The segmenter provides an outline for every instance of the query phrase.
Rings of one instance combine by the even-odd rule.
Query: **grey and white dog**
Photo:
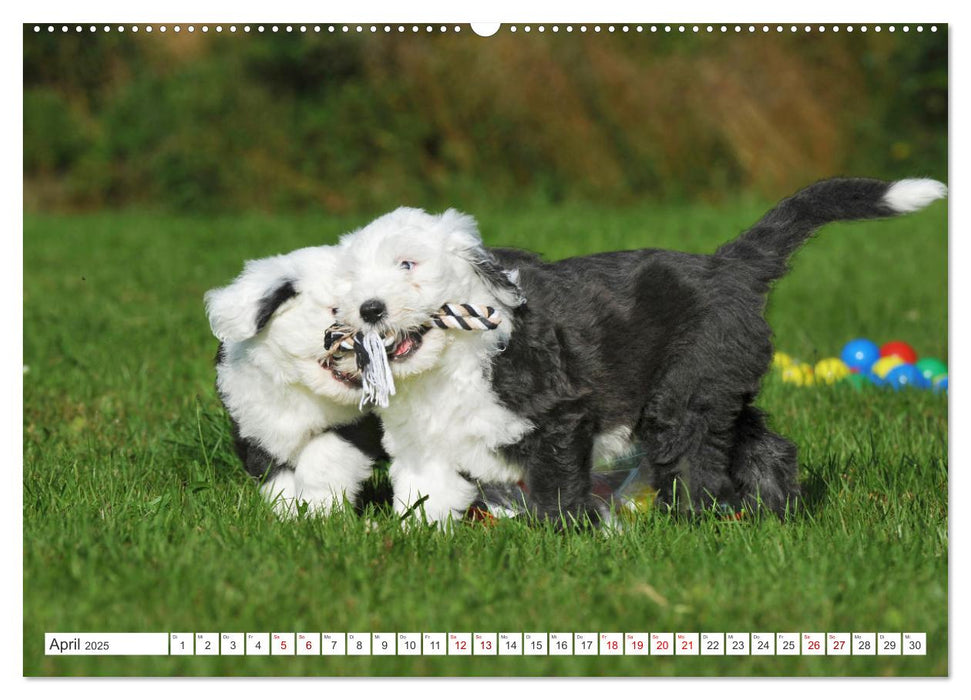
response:
[[[436,217],[415,209],[398,209],[341,240],[343,298],[339,320],[353,327],[398,339],[386,350],[397,392],[380,414],[398,511],[405,511],[422,497],[425,516],[438,521],[461,515],[476,496],[471,480],[524,480],[536,514],[558,522],[597,520],[603,515],[591,495],[591,469],[594,459],[624,451],[633,439],[641,443],[652,468],[661,503],[693,511],[713,507],[766,509],[783,517],[799,496],[795,445],[769,429],[764,414],[753,405],[772,357],[771,331],[763,316],[769,286],[786,273],[788,259],[820,226],[833,221],[888,217],[916,210],[945,195],[946,187],[932,180],[833,179],[819,182],[780,202],[753,227],[708,256],[652,249],[607,253],[546,263],[527,253],[487,250],[472,218],[450,210]],[[445,303],[458,301],[500,307],[506,317],[496,330],[472,334],[427,327],[426,319]]]

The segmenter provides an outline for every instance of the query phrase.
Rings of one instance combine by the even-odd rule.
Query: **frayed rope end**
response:
[[[358,409],[362,410],[369,403],[386,408],[389,404],[389,398],[395,394],[394,381],[386,351],[382,338],[373,330],[363,335],[359,333],[356,339],[355,347],[359,353],[358,363],[361,368],[362,396]]]

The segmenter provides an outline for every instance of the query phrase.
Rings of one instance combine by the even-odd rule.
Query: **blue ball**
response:
[[[933,388],[935,392],[948,392],[948,375],[946,374],[941,376],[937,377],[933,380]]]
[[[864,339],[854,339],[847,343],[844,347],[841,353],[841,359],[851,370],[855,370],[861,372],[868,372],[871,367],[880,357],[880,351],[878,346],[870,340]]]
[[[885,378],[886,384],[896,390],[907,388],[920,388],[923,378],[919,370],[912,364],[905,363],[895,367],[888,372]]]

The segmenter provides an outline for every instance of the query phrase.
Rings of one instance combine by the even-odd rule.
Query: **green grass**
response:
[[[833,388],[798,389],[769,376],[759,404],[771,412],[774,427],[797,442],[809,506],[794,522],[679,522],[652,511],[619,536],[562,535],[505,521],[497,527],[460,526],[453,532],[403,531],[383,513],[373,513],[371,529],[356,515],[278,522],[269,512],[232,455],[228,429],[213,388],[213,340],[202,309],[202,293],[233,278],[243,260],[328,241],[366,220],[317,217],[178,218],[142,212],[77,216],[27,216],[24,234],[24,673],[34,675],[939,675],[948,673],[947,400],[942,395]],[[45,631],[672,631],[926,631],[929,651],[926,657],[485,657],[268,657],[45,657],[42,644]],[[834,355],[851,336],[909,340],[921,354],[947,358],[947,206],[899,220],[829,227],[794,259],[793,272],[777,286],[768,308],[778,349],[808,360]],[[485,238],[492,245],[519,245],[556,257],[644,245],[707,252],[757,219],[767,204],[746,201],[732,208],[644,206],[621,210],[578,206],[477,211]]]

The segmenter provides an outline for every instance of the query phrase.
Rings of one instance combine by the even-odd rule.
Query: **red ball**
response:
[[[880,347],[880,357],[894,356],[898,357],[905,363],[912,364],[917,361],[917,355],[914,349],[908,344],[902,341],[891,341]]]

